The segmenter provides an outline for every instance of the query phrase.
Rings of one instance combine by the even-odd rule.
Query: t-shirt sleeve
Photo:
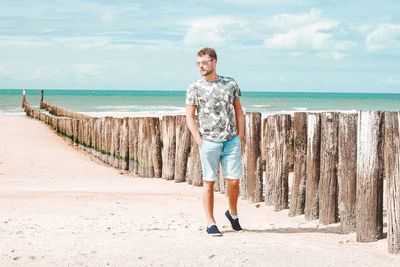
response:
[[[233,80],[233,93],[234,97],[238,97],[242,95],[241,92],[241,90],[239,86],[235,80]]]
[[[193,105],[197,106],[198,105],[198,101],[196,93],[195,86],[191,85],[190,85],[187,90],[186,95],[186,105]]]

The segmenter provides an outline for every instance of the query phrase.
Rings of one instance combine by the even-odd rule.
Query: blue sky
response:
[[[194,64],[197,50],[205,46],[216,47],[218,55],[218,74],[235,77],[243,91],[371,92],[391,92],[400,93],[400,1],[356,1],[268,0],[122,1],[52,0],[46,1],[24,0],[0,1],[0,88],[25,88],[110,89],[154,89],[185,90],[190,83],[200,76]]]

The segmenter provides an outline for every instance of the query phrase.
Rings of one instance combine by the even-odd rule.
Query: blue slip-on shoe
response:
[[[236,231],[242,231],[242,229],[239,223],[239,219],[233,219],[230,214],[229,210],[228,209],[225,213],[226,218],[227,217],[231,224],[232,228]]]
[[[222,236],[222,233],[221,233],[216,225],[211,225],[209,228],[208,226],[206,231],[208,235],[213,236]]]

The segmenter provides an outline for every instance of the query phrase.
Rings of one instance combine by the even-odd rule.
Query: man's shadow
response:
[[[313,228],[307,227],[309,228],[299,228],[287,227],[281,228],[263,229],[259,229],[243,228],[242,232],[259,233],[268,233],[285,234],[314,233],[333,234],[337,234],[342,235],[341,233],[340,226],[327,226],[329,227],[317,228],[318,227]],[[237,231],[232,230],[227,230],[222,232],[227,233],[233,233]],[[387,232],[384,232],[381,238],[381,239],[385,239],[387,236]],[[383,223],[383,227],[387,227],[387,223]]]
[[[340,227],[335,226],[335,227],[314,228],[296,228],[288,227],[282,228],[262,229],[254,229],[246,228],[248,229],[243,229],[243,232],[260,233],[267,233],[286,234],[307,233],[315,233],[336,234],[340,234]]]

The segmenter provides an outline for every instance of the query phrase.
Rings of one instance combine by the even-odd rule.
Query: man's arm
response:
[[[195,141],[200,148],[202,141],[198,127],[196,123],[195,116],[196,106],[194,105],[186,105],[186,123]]]
[[[243,142],[245,137],[244,120],[244,115],[243,110],[240,101],[241,100],[237,97],[235,97],[233,101],[234,110],[235,110],[236,123],[238,135],[241,141]]]

